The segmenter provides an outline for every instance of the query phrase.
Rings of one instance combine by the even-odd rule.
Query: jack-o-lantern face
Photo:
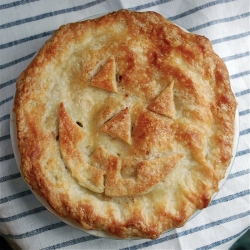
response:
[[[175,114],[175,110],[173,96],[173,83],[170,83],[148,107],[146,101],[133,100],[139,98],[129,93],[122,93],[123,98],[120,100],[126,104],[119,103],[121,111],[113,115],[112,109],[117,109],[105,101],[100,106],[97,111],[90,119],[98,119],[100,116],[107,120],[99,127],[99,133],[105,133],[111,136],[112,138],[107,137],[104,145],[98,143],[95,145],[87,145],[94,150],[88,161],[85,160],[79,147],[79,145],[84,139],[87,135],[70,116],[67,112],[63,103],[60,104],[59,113],[59,128],[60,148],[63,159],[72,176],[77,180],[79,184],[95,192],[100,193],[104,192],[108,196],[120,196],[135,195],[147,192],[155,185],[163,179],[175,166],[179,160],[183,157],[183,153],[173,151],[168,140],[173,140],[173,130],[171,127]],[[97,73],[93,77],[88,88],[98,87],[100,92],[107,91],[116,93],[120,90],[117,86],[116,77],[117,73],[115,57],[111,56]],[[110,143],[115,139],[119,140],[118,144],[126,144],[122,150],[128,151],[125,157],[122,157],[123,153],[118,151],[115,153],[106,149],[105,144]],[[123,177],[122,172],[130,173],[130,175]],[[114,93],[114,99],[117,99]],[[93,107],[97,104],[93,103]]]
[[[182,126],[181,121],[186,119],[185,115],[176,122],[176,117],[181,111],[176,111],[174,93],[174,79],[170,82],[163,83],[159,92],[156,97],[152,98],[150,93],[144,92],[140,94],[125,86],[131,85],[128,81],[132,80],[128,73],[135,75],[138,68],[119,73],[119,61],[124,61],[120,56],[116,62],[116,56],[112,55],[101,63],[97,64],[92,72],[90,81],[85,86],[85,91],[95,93],[94,95],[106,96],[103,100],[93,98],[93,102],[90,108],[91,116],[80,126],[70,117],[62,101],[59,108],[59,129],[60,151],[67,168],[80,185],[98,193],[104,193],[108,196],[120,196],[137,195],[148,192],[157,184],[163,180],[185,154],[178,147],[184,143],[190,152],[195,151],[194,158],[198,158],[199,164],[206,164],[204,148],[205,144],[203,137],[204,130],[192,125]],[[90,120],[94,121],[95,125],[92,133],[84,130]],[[137,89],[144,88],[147,83],[137,82]],[[203,105],[204,109],[207,121],[211,115]],[[82,143],[88,156],[87,160],[80,145]],[[147,75],[147,67],[144,73],[149,82],[153,80]],[[84,142],[86,137],[90,138],[87,146]],[[133,60],[140,60],[138,56],[134,54]],[[192,81],[189,85],[195,89],[195,85]],[[155,81],[152,86],[159,85]],[[201,121],[203,115],[200,111]],[[82,112],[88,112],[84,108]]]
[[[91,229],[95,228],[108,231],[119,237],[131,237],[135,236],[154,238],[169,228],[183,225],[196,209],[207,206],[213,194],[217,190],[219,180],[223,178],[232,156],[236,102],[230,87],[228,74],[224,64],[213,51],[210,43],[206,38],[185,32],[158,14],[154,13],[138,13],[122,10],[95,20],[70,24],[61,27],[44,46],[17,82],[17,94],[15,100],[15,108],[17,115],[18,143],[22,159],[21,169],[27,182],[48,201],[51,206],[61,215],[79,222],[86,228]]]

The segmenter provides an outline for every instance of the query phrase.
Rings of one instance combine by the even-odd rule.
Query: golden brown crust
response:
[[[58,214],[78,222],[86,229],[100,229],[122,238],[132,237],[155,238],[168,229],[182,226],[194,212],[207,206],[212,196],[218,189],[218,183],[224,176],[232,157],[236,101],[230,87],[229,77],[225,64],[214,52],[210,42],[204,37],[185,32],[155,12],[136,12],[121,10],[93,20],[63,25],[42,48],[28,67],[18,79],[15,100],[19,150],[21,154],[21,170],[27,182],[41,195],[45,198]]]

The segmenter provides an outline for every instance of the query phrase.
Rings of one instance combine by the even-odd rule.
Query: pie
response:
[[[120,10],[95,19],[71,23],[60,27],[45,44],[18,79],[14,107],[16,118],[18,145],[21,157],[21,171],[26,181],[40,196],[44,197],[57,214],[78,223],[83,229],[103,231],[117,238],[156,238],[169,229],[183,226],[196,211],[207,207],[214,193],[218,191],[218,183],[224,177],[233,155],[235,115],[237,105],[235,97],[230,87],[229,75],[225,64],[215,53],[209,40],[204,37],[186,32],[157,13],[153,12],[135,12],[127,10]]]

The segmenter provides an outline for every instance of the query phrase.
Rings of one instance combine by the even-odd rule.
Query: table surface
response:
[[[3,237],[8,240],[14,249],[158,249],[228,249],[250,226],[250,200],[249,196],[250,150],[250,57],[250,2],[246,0],[216,0],[210,1],[202,0],[132,0],[106,0],[73,0],[69,1],[63,0],[28,0],[16,1],[0,0],[0,232]],[[156,240],[116,240],[100,238],[82,232],[67,225],[45,209],[32,193],[21,176],[15,160],[10,137],[10,115],[15,89],[16,80],[19,75],[27,66],[35,53],[51,35],[58,28],[63,24],[84,19],[91,16],[124,8],[139,11],[156,11],[177,24],[191,32],[206,36],[211,40],[215,51],[225,62],[228,68],[231,80],[231,85],[238,101],[239,123],[239,141],[236,156],[230,173],[225,183],[210,205],[184,226],[166,233]]]

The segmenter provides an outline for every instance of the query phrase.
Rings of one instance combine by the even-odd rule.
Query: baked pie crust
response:
[[[71,220],[77,221],[83,228],[101,230],[120,238],[140,237],[154,239],[168,229],[182,226],[196,210],[207,207],[214,193],[218,191],[218,182],[223,179],[232,157],[236,103],[235,97],[231,91],[228,72],[224,63],[214,52],[208,38],[186,32],[157,13],[120,10],[96,19],[64,25],[46,42],[28,67],[18,78],[14,107],[16,113],[18,146],[21,156],[21,171],[28,184],[40,195],[44,197],[57,214]]]

